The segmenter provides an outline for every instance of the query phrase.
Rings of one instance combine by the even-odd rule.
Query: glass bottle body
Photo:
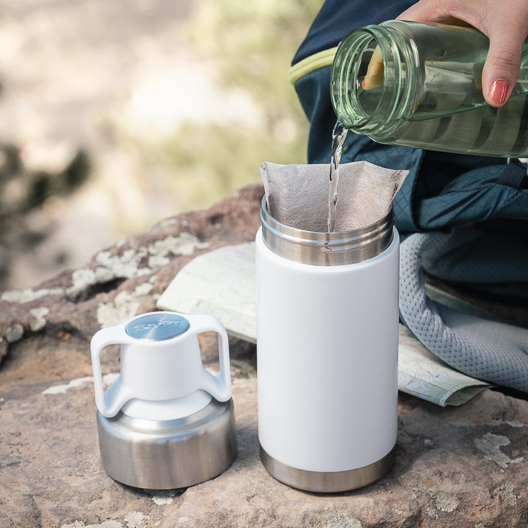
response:
[[[399,21],[390,21],[377,26],[370,26],[353,31],[341,43],[335,56],[331,77],[331,92],[334,109],[339,120],[353,132],[367,135],[377,142],[456,153],[511,157],[526,157],[528,153],[528,43],[524,44],[519,78],[507,103],[502,108],[494,108],[487,104],[483,96],[481,77],[489,46],[489,38],[473,28]]]

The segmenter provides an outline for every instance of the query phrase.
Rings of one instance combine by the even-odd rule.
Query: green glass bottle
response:
[[[528,39],[523,48],[519,78],[507,103],[501,108],[490,107],[483,97],[481,77],[489,46],[489,39],[475,28],[400,21],[393,20],[377,26],[369,26],[352,31],[339,45],[333,64],[331,76],[331,92],[333,107],[340,122],[355,133],[367,135],[376,142],[456,153],[509,157],[528,157]]]

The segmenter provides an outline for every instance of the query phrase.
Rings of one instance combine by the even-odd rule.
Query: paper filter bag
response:
[[[261,165],[261,173],[266,193],[268,210],[272,217],[285,225],[303,230],[327,233],[329,182],[330,164],[305,164],[283,165],[266,162]],[[393,198],[401,186],[409,171],[387,169],[379,167],[365,161],[340,164],[336,218],[336,231],[346,231],[365,227],[379,220],[389,211]]]

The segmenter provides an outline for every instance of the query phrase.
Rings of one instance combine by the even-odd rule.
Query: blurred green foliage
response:
[[[292,58],[322,4],[322,0],[260,0],[256,2],[249,2],[242,0],[224,0],[220,2],[212,0],[204,0],[200,4],[196,13],[191,22],[190,37],[197,46],[216,57],[220,65],[221,82],[228,87],[241,87],[246,89],[256,100],[264,105],[271,121],[280,117],[304,118],[293,88],[288,81],[287,76]],[[306,119],[300,119],[304,125]]]
[[[218,66],[218,81],[223,88],[244,90],[259,108],[259,126],[235,126],[227,124],[189,123],[161,147],[157,155],[157,163],[162,163],[165,171],[169,170],[170,192],[174,196],[176,212],[207,207],[229,192],[247,183],[261,181],[259,167],[264,160],[280,163],[305,163],[306,157],[308,122],[297,99],[294,88],[288,81],[289,68],[294,55],[322,4],[322,0],[260,0],[254,3],[243,0],[202,0],[188,23],[187,30],[191,43],[207,56],[212,57]]]

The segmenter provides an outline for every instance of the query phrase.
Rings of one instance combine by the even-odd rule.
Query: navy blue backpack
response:
[[[401,320],[426,347],[451,366],[471,376],[528,392],[528,305],[519,326],[489,320],[456,310],[434,301],[425,294],[424,271],[441,280],[462,284],[511,283],[528,282],[528,179],[525,160],[451,154],[375,143],[367,137],[349,133],[343,148],[342,162],[365,161],[387,168],[410,170],[409,174],[394,201],[395,224],[404,239],[401,247],[400,310]],[[363,0],[348,1],[326,0],[293,61],[290,77],[310,124],[308,163],[329,163],[332,131],[336,121],[330,98],[330,69],[338,43],[353,29],[395,18],[415,2],[380,0],[374,3]],[[528,304],[528,299],[519,297],[515,302]]]

